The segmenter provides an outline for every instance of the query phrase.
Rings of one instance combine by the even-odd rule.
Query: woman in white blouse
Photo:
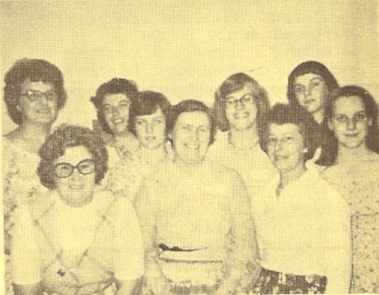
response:
[[[49,189],[48,193],[39,195],[34,201],[24,206],[20,206],[16,219],[11,251],[12,265],[12,276],[15,294],[24,295],[34,295],[38,294],[61,295],[75,294],[80,295],[133,295],[139,279],[143,274],[143,252],[141,234],[136,214],[130,202],[124,198],[118,198],[108,191],[96,191],[94,187],[101,182],[107,169],[108,155],[103,143],[89,128],[68,125],[60,127],[48,137],[40,151],[41,161],[38,168],[38,174],[43,185]]]
[[[259,271],[257,247],[250,211],[248,194],[239,175],[235,172],[205,159],[208,148],[214,139],[215,125],[211,110],[200,101],[186,100],[174,106],[170,126],[175,156],[173,162],[167,162],[144,182],[137,197],[136,206],[145,243],[145,261],[144,294],[166,295],[171,294],[216,294],[220,295],[231,294],[246,289],[248,285],[254,283]]]
[[[348,293],[351,274],[351,242],[349,209],[342,196],[322,179],[315,169],[306,169],[305,161],[311,158],[317,146],[316,135],[317,125],[306,111],[278,103],[263,119],[267,124],[267,133],[262,139],[262,144],[270,159],[279,172],[280,177],[268,185],[266,193],[253,200],[253,210],[256,222],[259,247],[261,252],[261,263],[262,269],[257,285],[253,288],[254,293],[266,294],[271,293]]]

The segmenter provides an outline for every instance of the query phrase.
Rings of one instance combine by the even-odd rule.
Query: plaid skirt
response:
[[[249,294],[324,294],[327,282],[327,278],[325,276],[315,275],[304,276],[300,275],[286,274],[262,268],[260,275],[255,285]]]

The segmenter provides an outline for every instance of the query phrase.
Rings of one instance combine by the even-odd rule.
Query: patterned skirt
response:
[[[249,294],[324,294],[327,282],[327,278],[324,276],[314,275],[306,276],[289,274],[285,274],[278,272],[262,268],[260,275],[257,282]]]

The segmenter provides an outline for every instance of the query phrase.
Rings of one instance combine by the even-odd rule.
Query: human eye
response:
[[[190,131],[191,129],[192,128],[188,125],[183,125],[182,124],[181,129],[185,131]]]
[[[112,109],[111,105],[105,104],[107,105],[103,105],[102,107],[104,112],[108,113],[112,111]]]
[[[294,88],[295,93],[303,93],[305,91],[305,87],[298,85]]]
[[[291,135],[287,135],[283,137],[282,141],[285,143],[291,143],[295,141],[295,138]]]
[[[93,161],[91,160],[84,160],[78,164],[78,170],[83,174],[88,174],[93,172],[95,167],[95,165]]]
[[[355,121],[362,121],[366,120],[367,116],[365,113],[359,113],[355,115],[354,114],[354,118],[357,120]]]
[[[46,100],[53,101],[57,98],[57,95],[55,91],[49,91],[45,93],[46,98],[48,99]]]
[[[72,173],[72,171],[73,167],[68,163],[59,163],[61,164],[57,164],[54,169],[55,174],[59,177],[66,177]]]
[[[344,115],[336,115],[335,117],[334,115],[334,120],[338,122],[339,123],[345,123],[347,121],[347,117]]]
[[[25,94],[30,102],[34,102],[38,100],[42,95],[42,93],[38,91],[32,90],[27,90]]]
[[[144,120],[140,119],[136,119],[135,121],[135,125],[140,126],[142,126],[144,122]]]
[[[199,131],[203,133],[205,133],[209,132],[210,129],[208,128],[210,127],[202,126],[200,128],[199,126]]]
[[[273,145],[276,144],[277,140],[275,137],[269,136],[267,140],[267,144],[269,145]]]
[[[164,121],[164,118],[156,118],[156,120],[155,118],[153,122],[157,124],[161,124],[164,123],[165,119]]]
[[[119,108],[129,108],[130,104],[130,102],[128,101],[122,101],[121,103],[120,101]]]
[[[230,98],[226,100],[225,103],[228,107],[233,107],[235,104],[235,99],[234,98]]]
[[[246,94],[248,95],[243,96],[241,99],[243,103],[250,103],[254,101],[255,97],[251,94]]]

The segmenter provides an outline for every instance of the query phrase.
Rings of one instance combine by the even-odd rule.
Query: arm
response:
[[[146,292],[152,292],[157,295],[166,294],[163,290],[167,289],[167,281],[160,268],[158,261],[158,255],[156,243],[156,229],[155,214],[156,204],[154,196],[156,193],[155,185],[152,180],[146,180],[142,185],[136,197],[136,210],[139,218],[142,234],[144,244],[145,260],[145,266],[144,287],[147,289]]]
[[[43,290],[41,282],[36,284],[23,285],[13,284],[14,295],[43,295]]]
[[[237,173],[233,172],[228,177],[232,195],[229,205],[232,223],[231,226],[231,239],[226,259],[223,268],[228,271],[224,271],[224,279],[216,294],[234,294],[235,291],[242,291],[258,278],[260,269],[259,262],[259,253],[255,235],[254,223],[251,214],[251,208],[248,193],[241,178]]]
[[[345,294],[349,293],[350,282],[351,278],[351,254],[352,256],[351,244],[350,210],[348,206],[339,194],[335,192],[336,198],[339,202],[335,202],[335,205],[330,208],[329,217],[330,215],[330,225],[325,226],[330,228],[328,229],[329,239],[329,244],[327,256],[328,270],[327,278],[328,280],[325,293],[328,294]]]

